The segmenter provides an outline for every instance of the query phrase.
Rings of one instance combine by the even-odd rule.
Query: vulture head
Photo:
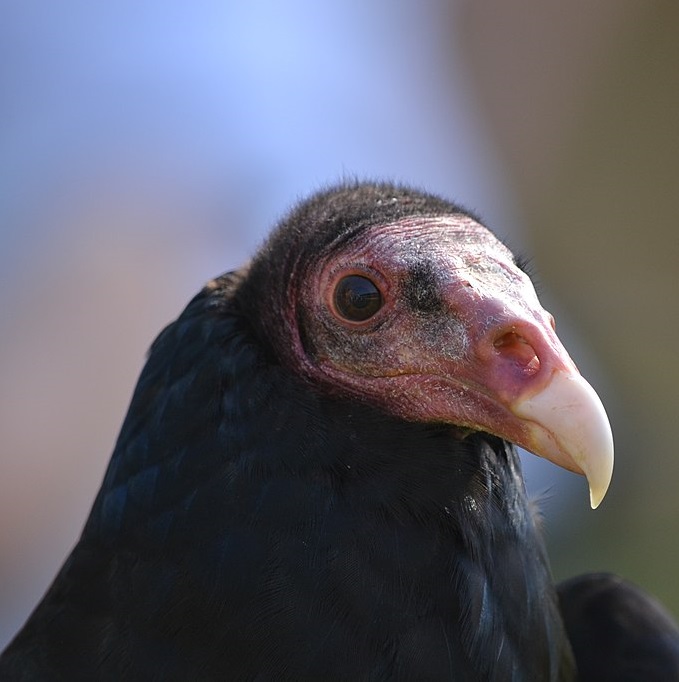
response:
[[[609,422],[599,397],[581,375],[556,335],[553,317],[541,306],[531,280],[510,250],[469,212],[435,196],[392,185],[362,184],[337,188],[318,194],[294,210],[272,235],[250,267],[239,296],[263,339],[282,363],[322,390],[366,402],[406,420],[455,426],[461,438],[473,431],[484,431],[514,443],[562,467],[587,477],[592,508],[598,507],[608,489],[613,467],[613,443]]]

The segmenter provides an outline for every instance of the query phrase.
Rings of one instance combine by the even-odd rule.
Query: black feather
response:
[[[558,589],[561,608],[567,630],[578,664],[580,682],[671,682],[679,680],[679,629],[669,614],[652,598],[634,585],[614,575],[603,573],[579,576],[560,584]]]

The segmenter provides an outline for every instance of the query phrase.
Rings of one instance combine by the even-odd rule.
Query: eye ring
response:
[[[334,292],[333,301],[336,312],[345,320],[351,322],[364,322],[373,317],[382,307],[384,303],[382,293],[376,284],[369,278],[361,275],[351,274],[342,278],[337,282]]]

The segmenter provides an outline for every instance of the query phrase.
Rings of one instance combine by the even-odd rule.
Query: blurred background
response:
[[[6,1],[0,9],[0,648],[7,642],[36,604],[77,539],[99,485],[148,346],[207,279],[244,262],[276,220],[300,197],[339,178],[368,177],[405,181],[460,201],[477,212],[519,252],[531,256],[545,306],[556,315],[559,335],[608,408],[617,444],[615,478],[603,506],[591,512],[584,480],[527,455],[524,460],[530,491],[541,498],[556,578],[598,568],[618,572],[650,589],[679,616],[679,454],[677,450],[679,359],[676,349],[679,338],[679,3],[623,0],[546,3],[536,0],[433,0],[421,3],[392,0],[193,2],[139,0],[107,3]]]

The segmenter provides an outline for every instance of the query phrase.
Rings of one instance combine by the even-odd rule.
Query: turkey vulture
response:
[[[315,195],[289,213],[248,266],[211,281],[152,345],[102,485],[78,543],[41,602],[0,659],[1,680],[435,680],[562,681],[578,679],[576,667],[583,655],[581,678],[608,666],[604,628],[611,627],[626,656],[611,656],[608,669],[618,680],[641,659],[662,650],[661,673],[628,679],[679,679],[676,626],[644,596],[619,582],[602,597],[601,577],[585,578],[557,593],[525,490],[514,443],[588,478],[592,507],[601,503],[612,474],[613,446],[605,411],[557,338],[551,316],[541,308],[530,280],[508,248],[460,206],[432,195],[390,184],[348,183]],[[603,642],[601,652],[587,647],[589,639]],[[643,633],[633,622],[643,612]]]

